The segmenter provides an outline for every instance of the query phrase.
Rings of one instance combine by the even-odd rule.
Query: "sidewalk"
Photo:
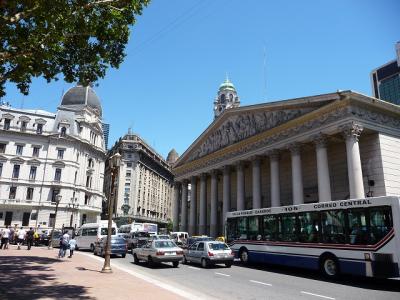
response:
[[[100,273],[103,263],[75,251],[73,258],[57,259],[58,249],[49,250],[43,247],[33,247],[29,252],[24,245],[21,250],[17,250],[17,246],[11,245],[8,250],[0,250],[0,300],[31,299],[101,299],[114,300],[121,299],[170,300],[183,298],[171,292],[149,283],[123,271],[113,268],[113,274],[104,274]]]

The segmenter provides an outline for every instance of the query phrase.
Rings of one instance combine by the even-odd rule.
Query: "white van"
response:
[[[179,245],[183,245],[187,240],[189,236],[188,232],[171,232],[170,235],[172,240],[173,240]]]
[[[108,225],[108,220],[103,220],[98,223],[88,223],[81,226],[77,232],[75,237],[76,243],[76,249],[89,249],[94,252],[94,246],[95,242],[99,240],[103,237],[107,237]],[[115,223],[112,223],[112,229],[111,233],[113,237],[117,235],[117,227]]]

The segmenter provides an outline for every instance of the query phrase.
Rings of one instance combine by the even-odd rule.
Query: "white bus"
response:
[[[372,277],[399,277],[400,247],[400,198],[388,196],[372,198],[336,201],[298,205],[228,212],[226,222],[226,239],[236,256],[244,263],[250,262],[275,264],[319,270],[327,277],[335,277],[342,273]]]
[[[121,225],[119,229],[119,233],[121,236],[125,236],[128,234],[139,231],[147,232],[150,234],[157,234],[158,232],[158,226],[157,224],[149,223],[143,223],[133,222],[130,224]]]

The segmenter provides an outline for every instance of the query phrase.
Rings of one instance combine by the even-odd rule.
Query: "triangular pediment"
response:
[[[32,159],[28,161],[27,164],[29,165],[38,166],[40,165],[40,161],[36,159]]]
[[[21,158],[17,157],[13,158],[9,161],[13,164],[22,164],[26,161]]]
[[[62,161],[56,161],[53,163],[53,167],[59,168],[63,168],[65,167],[65,163]]]
[[[247,139],[261,133],[282,125],[288,122],[305,115],[339,99],[338,94],[335,93],[311,97],[295,99],[242,107],[227,110],[208,127],[203,133],[178,160],[174,167],[175,168],[188,162],[193,161]]]

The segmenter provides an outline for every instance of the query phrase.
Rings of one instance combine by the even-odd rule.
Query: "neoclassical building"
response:
[[[122,161],[119,170],[117,178],[115,178],[115,186],[116,192],[114,204],[114,220],[119,224],[131,223],[132,221],[157,223],[161,227],[165,227],[168,221],[172,219],[172,208],[173,176],[171,170],[171,164],[176,161],[178,156],[175,150],[171,150],[166,160],[151,147],[138,135],[133,133],[129,130],[127,134],[120,138],[115,144],[109,152],[109,157],[118,152],[121,156]],[[108,200],[111,198],[111,170],[107,160],[105,172],[105,179],[104,190]]]
[[[63,96],[56,113],[39,110],[18,109],[2,104],[0,108],[0,227],[7,225],[52,227],[55,219],[55,206],[57,195],[61,195],[55,226],[59,229],[63,226],[73,226],[78,227],[85,222],[95,222],[99,220],[104,196],[103,191],[104,165],[106,157],[101,123],[102,111],[100,100],[91,87],[84,87],[79,85],[68,90]]]
[[[220,111],[215,119],[209,126],[192,144],[177,161],[173,169],[175,177],[174,228],[194,234],[209,234],[214,237],[223,234],[224,216],[228,211],[356,198],[390,195],[400,195],[400,107],[396,105],[350,91],[339,92],[227,109]],[[219,107],[218,102],[226,99],[234,88],[231,83],[228,89],[220,88],[214,107]]]

